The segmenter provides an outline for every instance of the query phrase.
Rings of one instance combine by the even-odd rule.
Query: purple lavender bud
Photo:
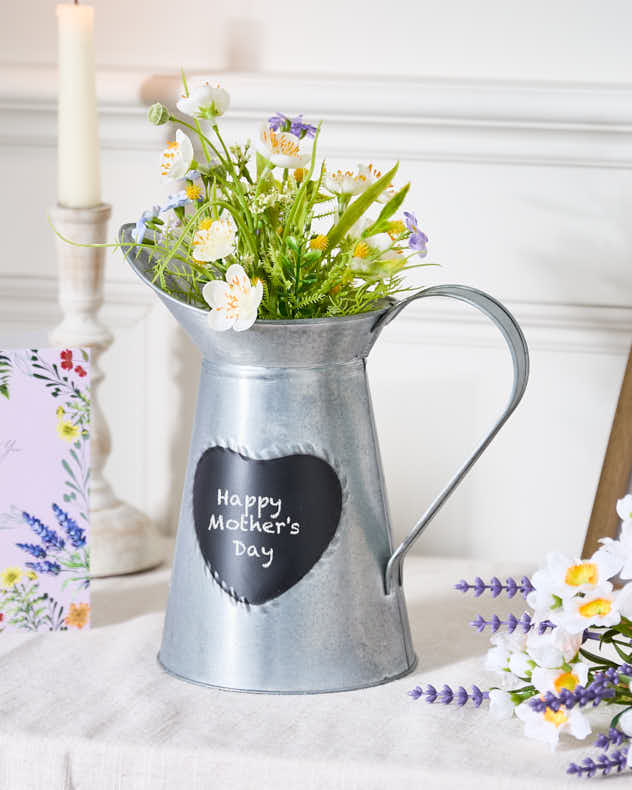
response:
[[[45,558],[47,555],[46,550],[42,547],[36,544],[20,543],[16,543],[16,546],[25,552],[38,559]]]
[[[483,631],[488,624],[480,614],[469,624],[474,628],[480,633]]]
[[[416,686],[416,687],[409,691],[408,694],[410,696],[415,700],[419,699],[422,696],[423,692],[421,687],[420,686]]]
[[[507,594],[509,598],[513,598],[516,594],[518,590],[518,585],[514,579],[509,576],[506,581],[506,588]]]
[[[547,619],[538,623],[537,628],[538,634],[541,635],[549,629],[553,629],[557,626],[551,621]]]
[[[572,762],[567,769],[567,774],[580,776],[584,775],[588,778],[594,777],[598,771],[605,777],[613,771],[620,772],[626,768],[627,756],[627,750],[618,750],[609,755],[604,753],[598,756],[596,761],[589,757],[585,758],[580,766]]]
[[[454,697],[454,693],[450,687],[445,683],[438,697],[439,701],[443,704],[451,704]]]
[[[470,586],[466,580],[462,579],[459,582],[454,585],[454,589],[455,589],[464,593],[466,593],[470,588]]]
[[[529,578],[524,575],[521,580],[521,591],[525,599],[529,593],[535,591],[535,587],[532,584]]]
[[[594,744],[595,747],[601,749],[606,750],[611,746],[619,746],[630,738],[622,731],[617,728],[610,727],[608,733],[599,735]]]
[[[435,702],[437,698],[438,693],[434,686],[428,683],[425,694],[426,696],[426,702],[431,704]]]

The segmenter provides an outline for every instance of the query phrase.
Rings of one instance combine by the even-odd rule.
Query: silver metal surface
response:
[[[499,326],[511,348],[514,364],[514,386],[510,404],[494,428],[394,554],[377,438],[366,373],[366,358],[381,330],[410,300],[385,306],[381,310],[349,317],[295,321],[257,321],[248,332],[215,332],[208,327],[206,311],[174,300],[151,283],[150,265],[145,253],[131,250],[126,257],[142,280],[152,287],[203,353],[198,402],[180,513],[171,586],[159,661],[168,672],[195,683],[236,690],[278,693],[311,693],[347,690],[380,684],[410,672],[416,664],[401,583],[401,562],[410,545],[454,489],[518,403],[526,383],[529,362],[523,336],[513,318],[492,297],[462,286],[441,286],[418,294],[449,296],[475,304]],[[199,549],[194,527],[192,501],[193,475],[202,453],[211,446],[229,447],[253,458],[274,458],[302,451],[327,459],[337,472],[344,492],[338,531],[321,558],[301,580],[280,596],[257,607],[236,601],[211,575]],[[121,241],[130,242],[133,224],[121,228]]]

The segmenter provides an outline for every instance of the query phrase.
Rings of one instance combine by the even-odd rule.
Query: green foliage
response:
[[[268,157],[259,150],[254,157],[250,144],[226,146],[213,113],[205,134],[198,118],[205,118],[201,110],[191,123],[170,114],[169,122],[182,126],[196,137],[205,159],[191,165],[200,175],[185,185],[193,196],[169,213],[172,220],[165,222],[165,212],[144,223],[149,232],[137,247],[148,252],[153,269],[153,282],[164,291],[187,304],[209,308],[202,294],[205,283],[215,279],[223,279],[230,264],[239,263],[253,282],[260,280],[264,293],[258,312],[259,319],[297,319],[348,315],[373,309],[406,289],[402,274],[413,266],[409,260],[417,253],[407,245],[411,232],[401,220],[392,221],[408,194],[407,184],[386,201],[382,200],[398,170],[398,163],[381,176],[369,168],[354,176],[354,188],[343,191],[328,175],[324,162],[317,166],[317,148],[321,127],[310,127],[311,151],[305,148],[307,131],[292,133],[290,121],[280,131],[297,149],[294,163],[310,162],[303,167],[288,166],[288,161],[276,158],[271,148]],[[197,257],[202,232],[228,226],[234,228],[233,248],[219,256],[209,252],[210,261]],[[166,107],[155,105],[150,112],[152,123],[164,123]],[[189,91],[183,74],[186,96]]]
[[[11,373],[11,360],[7,355],[0,353],[0,395],[1,395],[8,399],[10,398],[9,384]]]

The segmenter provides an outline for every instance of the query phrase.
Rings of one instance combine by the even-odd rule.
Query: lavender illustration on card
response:
[[[89,356],[83,349],[32,349],[28,350],[0,350],[0,515],[0,630],[27,631],[82,629],[89,625],[90,612],[89,593],[90,573],[89,534],[90,429]]]

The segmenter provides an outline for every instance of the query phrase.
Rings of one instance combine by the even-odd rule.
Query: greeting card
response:
[[[88,530],[89,525],[90,423],[89,355],[82,349],[0,350],[0,631],[52,631],[88,628],[90,619]]]

